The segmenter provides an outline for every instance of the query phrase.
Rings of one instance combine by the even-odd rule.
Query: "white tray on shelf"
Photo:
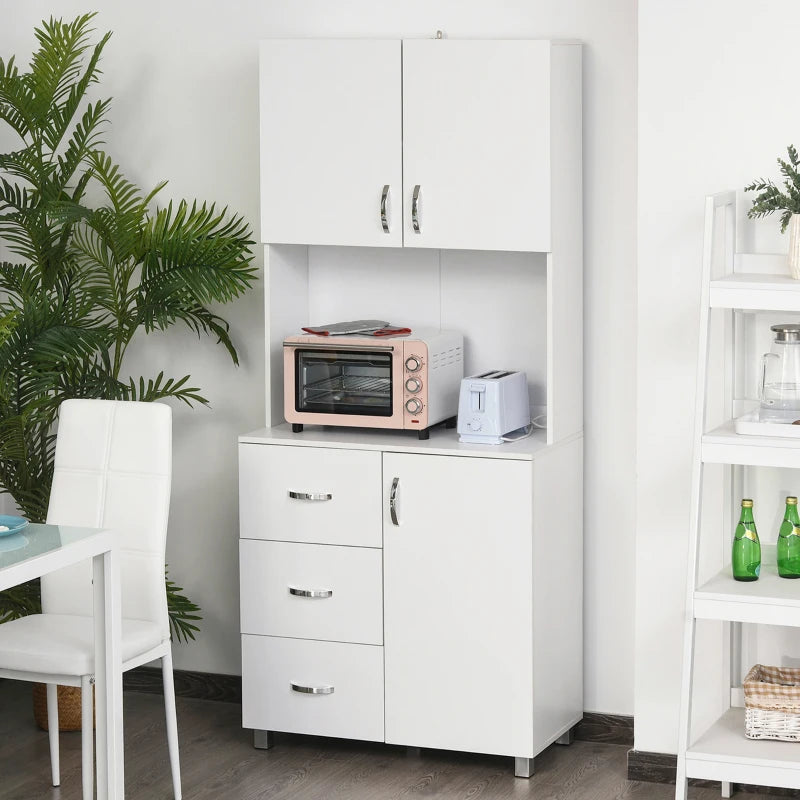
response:
[[[800,438],[800,424],[793,424],[789,422],[780,422],[772,420],[762,421],[759,417],[759,410],[758,409],[736,419],[734,425],[736,433],[740,434],[766,436],[774,436],[786,438]]]

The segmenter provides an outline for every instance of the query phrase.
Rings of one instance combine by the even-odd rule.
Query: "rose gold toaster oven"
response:
[[[455,332],[415,330],[411,336],[386,338],[354,335],[329,337],[310,335],[289,336],[284,341],[284,416],[295,432],[301,432],[304,424],[417,430],[420,438],[428,438],[428,428],[445,420],[454,428],[463,369],[463,337]]]

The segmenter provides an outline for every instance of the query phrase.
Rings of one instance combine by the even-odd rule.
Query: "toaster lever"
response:
[[[477,412],[484,412],[485,408],[485,398],[486,388],[485,384],[471,384],[470,388],[471,410]]]

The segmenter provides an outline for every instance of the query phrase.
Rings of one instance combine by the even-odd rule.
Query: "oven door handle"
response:
[[[283,346],[289,348],[294,348],[303,350],[332,349],[339,350],[344,352],[353,351],[367,351],[372,352],[377,351],[392,352],[395,348],[390,345],[355,345],[331,343],[323,342],[315,343],[288,342],[284,341]]]

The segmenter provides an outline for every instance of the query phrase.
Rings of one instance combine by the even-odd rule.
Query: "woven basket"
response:
[[[57,690],[59,727],[59,731],[81,731],[81,687],[63,686],[58,685]],[[33,708],[35,723],[43,730],[49,730],[47,711],[46,685],[41,683],[33,683]],[[93,709],[93,724],[94,722],[94,713]]]
[[[769,739],[787,741],[800,741],[800,668],[773,667],[757,664],[751,668],[744,681],[745,711],[745,735],[752,739]]]

